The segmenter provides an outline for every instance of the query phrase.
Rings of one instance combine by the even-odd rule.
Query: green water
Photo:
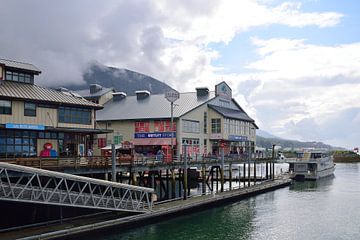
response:
[[[313,182],[296,183],[291,186],[244,200],[239,202],[173,219],[128,230],[122,229],[89,237],[88,239],[103,239],[107,240],[124,239],[219,239],[300,239],[360,239],[360,164],[337,164],[335,173],[335,177]]]

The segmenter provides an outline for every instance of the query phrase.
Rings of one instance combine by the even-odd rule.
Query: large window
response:
[[[6,75],[5,79],[8,80],[17,82],[28,83],[33,83],[34,76],[32,74],[17,72],[10,71],[6,71]]]
[[[171,129],[171,121],[169,120],[156,120],[158,121],[154,121],[154,131],[157,132],[165,132],[176,131],[176,122],[173,122],[173,125]]]
[[[211,119],[211,125],[212,133],[221,133],[221,119]]]
[[[31,103],[25,102],[24,105],[24,116],[36,116],[36,105],[35,103]]]
[[[37,133],[32,131],[24,131],[4,130],[0,130],[0,158],[26,157],[31,157],[36,156],[36,147]]]
[[[183,126],[183,132],[190,133],[200,133],[200,122],[198,121],[186,120],[182,120]]]
[[[91,124],[91,109],[84,109],[68,107],[59,107],[58,111],[59,115],[59,122],[62,123],[68,123],[83,124],[87,124],[87,125]]]
[[[12,108],[11,101],[5,100],[0,100],[0,114],[7,114],[11,115],[12,113]]]
[[[203,124],[203,128],[204,134],[207,134],[207,112],[204,112],[204,116],[203,119],[204,123]]]

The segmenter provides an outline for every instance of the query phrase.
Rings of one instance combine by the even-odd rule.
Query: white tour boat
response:
[[[316,180],[328,176],[333,175],[335,169],[335,165],[333,162],[333,157],[326,153],[312,151],[314,152],[306,152],[298,153],[298,156],[295,161],[289,161],[289,170],[291,178],[298,180]]]

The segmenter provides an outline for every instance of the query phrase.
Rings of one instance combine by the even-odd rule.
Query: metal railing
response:
[[[141,187],[102,180],[73,175],[64,173],[0,162],[0,200],[45,204],[108,210],[135,212],[147,212],[152,210],[154,189]]]

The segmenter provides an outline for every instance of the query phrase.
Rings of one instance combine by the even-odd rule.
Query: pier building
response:
[[[128,141],[134,144],[136,152],[148,156],[155,156],[161,148],[165,154],[165,158],[171,158],[171,144],[174,149],[174,157],[185,153],[193,158],[204,155],[220,155],[220,148],[224,148],[225,154],[242,154],[247,148],[254,152],[257,126],[255,122],[243,109],[232,96],[232,90],[225,81],[215,85],[215,91],[211,91],[206,87],[198,88],[193,92],[179,93],[179,99],[174,102],[173,121],[171,126],[171,107],[163,94],[152,95],[149,91],[137,91],[135,96],[129,96],[121,92],[112,92],[112,99],[104,103],[104,109],[97,112],[96,121],[100,128],[113,130],[113,133],[97,135],[95,151],[99,154],[101,149],[112,143],[119,144],[123,141]]]
[[[95,111],[104,108],[96,103],[88,101],[76,94],[47,88],[36,85],[34,78],[42,73],[37,67],[32,64],[3,59],[0,59],[0,159],[8,159],[37,157],[82,156],[86,154],[87,150],[93,148],[93,143],[94,135],[103,132],[95,127]]]

